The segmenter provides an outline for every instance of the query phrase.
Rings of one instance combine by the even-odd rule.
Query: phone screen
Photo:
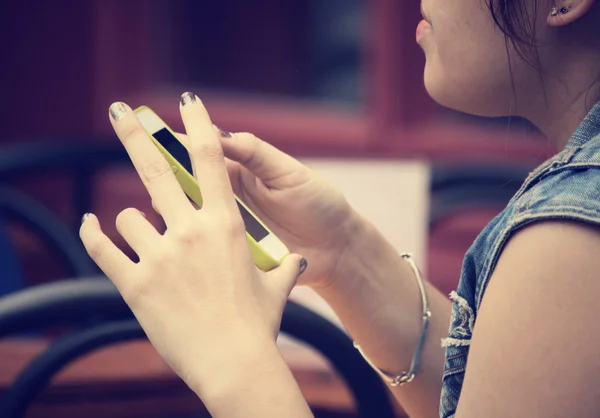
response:
[[[193,175],[193,170],[191,160],[188,151],[174,135],[166,128],[163,128],[153,134],[153,137],[182,165],[189,173]]]
[[[188,150],[185,147],[168,129],[164,128],[151,134],[183,167],[193,176],[193,170],[191,161]],[[239,209],[247,232],[258,242],[269,235],[269,232],[236,200]]]

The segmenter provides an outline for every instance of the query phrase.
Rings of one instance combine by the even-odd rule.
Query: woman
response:
[[[111,121],[169,229],[161,236],[136,209],[126,209],[117,218],[118,230],[141,258],[134,264],[102,233],[96,216],[85,215],[80,234],[91,256],[117,286],[160,354],[202,399],[214,417],[305,417],[311,414],[275,343],[285,300],[297,279],[315,290],[329,302],[367,359],[389,380],[406,375],[415,356],[422,356],[415,378],[390,390],[412,417],[600,417],[600,332],[594,327],[600,291],[600,110],[596,86],[600,70],[600,9],[594,0],[454,0],[423,0],[424,21],[418,27],[417,40],[426,54],[425,83],[429,94],[440,104],[461,111],[484,116],[518,115],[529,119],[562,151],[533,172],[504,211],[488,225],[466,255],[460,283],[451,301],[428,284],[420,290],[418,273],[411,260],[398,255],[373,226],[356,214],[341,195],[294,159],[247,133],[231,134],[214,128],[200,100],[190,93],[183,94],[180,107],[205,205],[200,211],[193,208],[127,105],[118,102],[110,108]],[[232,188],[294,251],[279,268],[264,274],[254,266],[245,239],[243,223],[234,203]]]

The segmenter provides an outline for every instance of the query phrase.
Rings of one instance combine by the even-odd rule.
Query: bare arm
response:
[[[568,417],[572,418],[600,416],[600,335],[597,324],[600,289],[600,233],[597,229],[574,223],[548,222],[533,225],[517,233],[508,244],[499,261],[482,302],[473,334],[464,384],[456,416],[460,418],[483,417]]]
[[[347,330],[377,366],[395,375],[409,369],[421,327],[422,308],[420,294],[414,274],[408,265],[372,225],[365,221],[361,221],[359,230],[354,237],[352,245],[341,258],[335,277],[326,288],[315,289],[333,308]],[[432,315],[419,373],[414,381],[401,387],[392,388],[392,393],[411,417],[438,417],[444,359],[444,351],[439,341],[448,334],[451,302],[429,283],[427,287]]]
[[[213,417],[240,418],[254,417],[277,418],[283,417],[298,418],[308,418],[313,416],[291,372],[275,344],[263,343],[249,339],[247,349],[243,352],[248,356],[243,358],[239,355],[240,349],[223,346],[223,358],[228,359],[226,363],[218,366],[214,371],[211,379],[205,379],[205,385],[196,384],[191,387],[203,401]],[[228,355],[227,350],[231,350],[234,354]]]
[[[414,274],[407,264],[376,229],[353,210],[340,192],[322,180],[301,163],[250,134],[239,133],[231,137],[223,137],[222,142],[227,156],[233,160],[228,166],[233,188],[291,249],[305,256],[309,261],[309,266],[300,283],[312,286],[335,310],[346,328],[374,362],[391,373],[399,373],[409,368],[420,331],[422,314],[421,299]],[[392,390],[412,417],[438,417],[444,354],[439,341],[448,334],[450,302],[432,287],[427,286],[433,314],[421,369],[417,378],[411,384]]]

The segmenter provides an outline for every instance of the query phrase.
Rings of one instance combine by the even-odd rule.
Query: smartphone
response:
[[[174,132],[156,113],[146,106],[141,106],[133,111],[153,142],[171,166],[172,170],[182,188],[191,201],[201,208],[203,202],[200,187],[193,173],[192,165],[188,148],[177,136]],[[257,267],[264,271],[269,271],[281,264],[282,260],[290,253],[285,245],[236,195],[235,197],[238,207],[245,225],[247,241],[248,241],[253,259]]]

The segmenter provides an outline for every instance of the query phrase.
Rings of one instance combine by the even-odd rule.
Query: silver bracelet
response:
[[[389,374],[377,367],[365,354],[358,344],[354,341],[354,346],[360,353],[364,359],[380,376],[384,381],[394,387],[401,386],[414,380],[418,371],[422,355],[423,348],[431,315],[429,308],[429,303],[424,281],[422,277],[421,273],[413,259],[411,254],[407,253],[402,253],[401,257],[408,262],[414,273],[418,284],[421,296],[423,309],[422,316],[422,326],[420,335],[414,353],[409,372],[403,372],[399,375],[395,376]]]

